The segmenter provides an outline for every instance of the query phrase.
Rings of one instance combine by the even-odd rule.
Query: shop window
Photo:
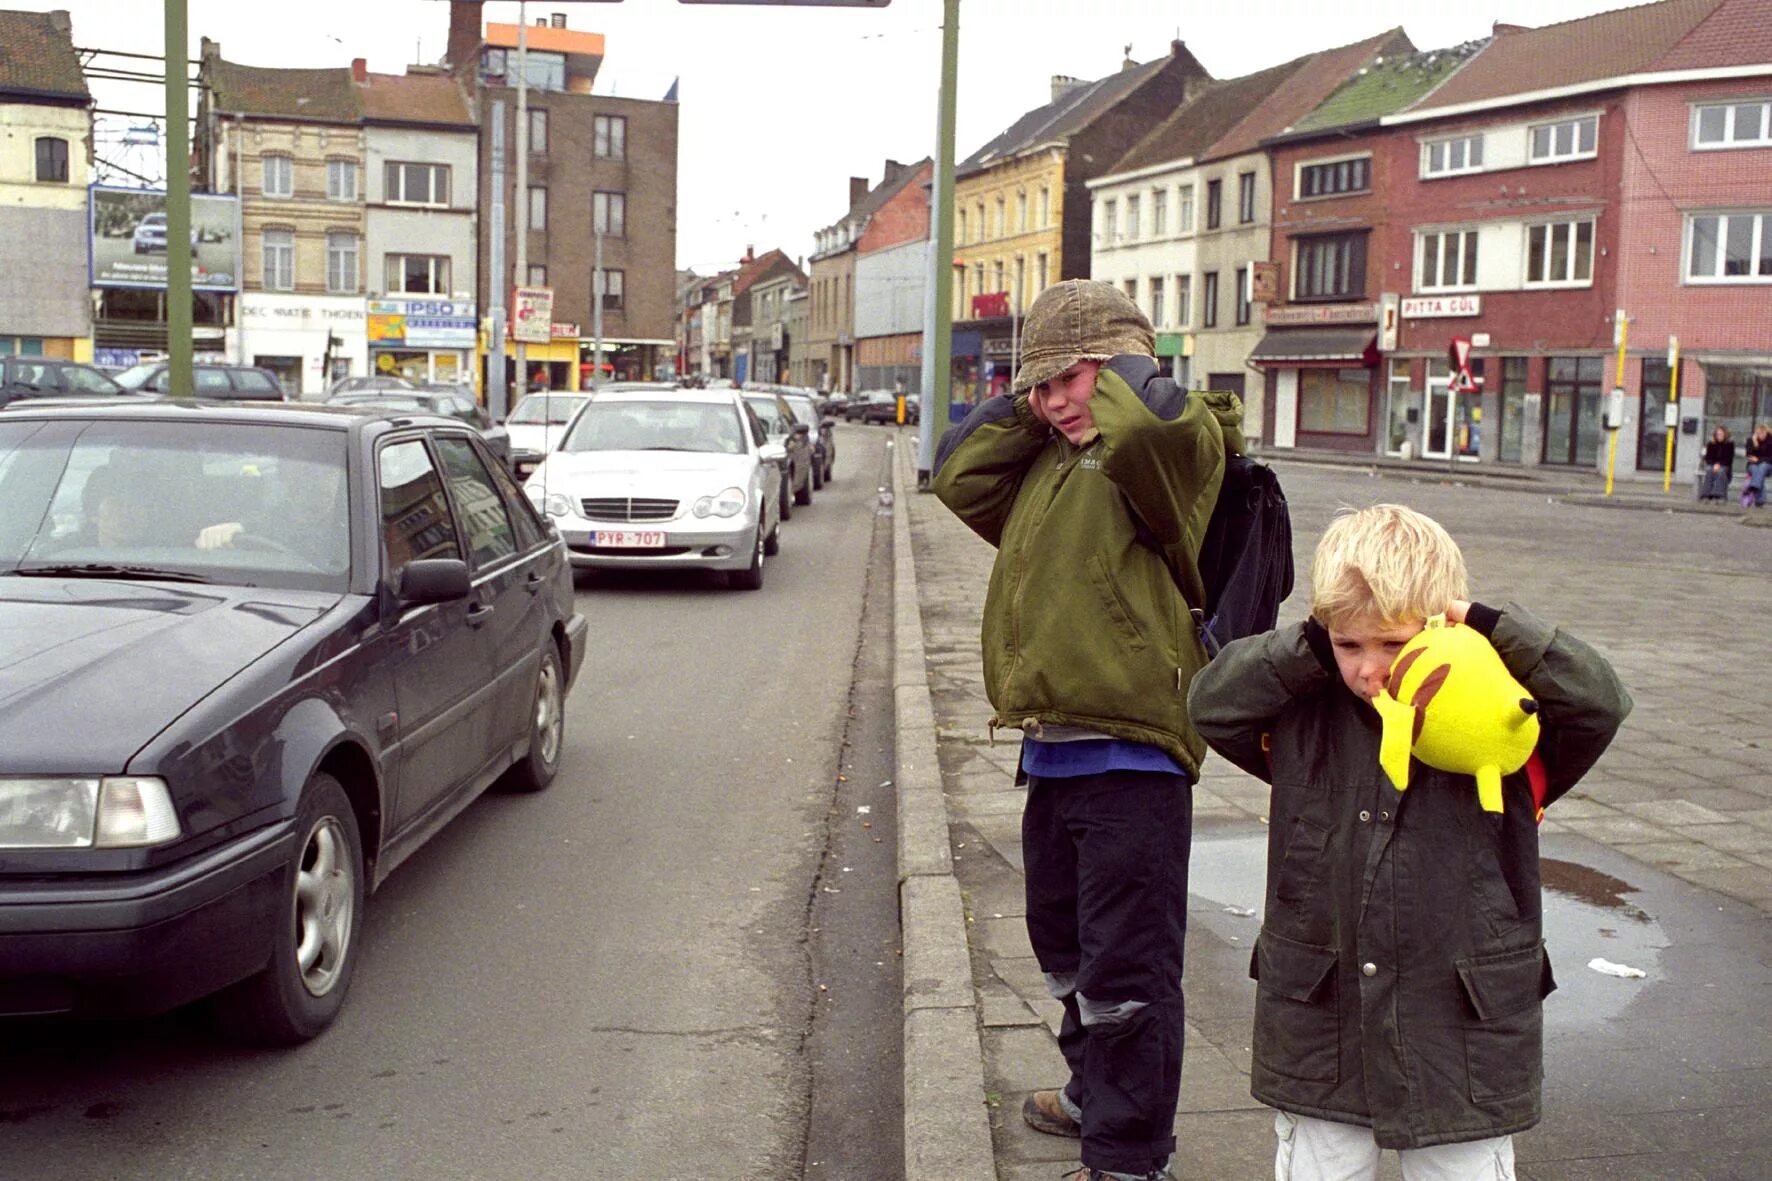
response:
[[[1686,280],[1691,283],[1765,283],[1772,280],[1772,211],[1752,211],[1726,214],[1693,215],[1688,218]]]
[[[1502,383],[1500,400],[1501,427],[1499,457],[1502,462],[1520,463],[1524,460],[1523,448],[1528,360],[1524,357],[1504,357],[1502,361]]]
[[[450,260],[449,256],[407,254],[388,254],[386,258],[386,284],[389,293],[448,294],[450,290]]]
[[[1295,238],[1294,297],[1297,301],[1357,299],[1365,293],[1366,284],[1367,233],[1362,232]]]
[[[294,290],[294,233],[290,230],[265,229],[262,234],[262,283],[264,290],[289,291]]]
[[[1706,390],[1702,436],[1706,441],[1717,426],[1726,427],[1736,442],[1738,458],[1755,423],[1772,423],[1772,373],[1745,367],[1706,364],[1705,368]]]
[[[1553,357],[1548,360],[1548,376],[1545,400],[1544,463],[1589,466],[1597,463],[1601,435],[1600,408],[1604,377],[1605,359],[1600,357]]]
[[[450,199],[450,170],[447,165],[405,162],[388,162],[385,167],[386,189],[386,201],[395,204],[411,204],[433,206],[447,206]]]
[[[625,160],[626,117],[600,115],[593,118],[593,155],[598,158]]]
[[[35,142],[35,176],[37,181],[66,183],[69,178],[68,140],[57,137],[38,137]]]
[[[1298,413],[1298,429],[1302,432],[1363,436],[1370,432],[1370,383],[1368,370],[1361,368],[1338,369],[1304,368],[1299,370]]]
[[[593,228],[595,232],[618,238],[625,238],[625,194],[620,192],[608,192],[600,191],[593,194]]]
[[[1692,109],[1692,146],[1699,151],[1731,148],[1764,146],[1772,142],[1772,100],[1697,105]]]
[[[293,196],[293,162],[290,156],[282,154],[265,154],[262,158],[262,195],[266,197],[287,198]]]
[[[1389,362],[1384,446],[1386,454],[1399,455],[1408,437],[1408,412],[1414,400],[1411,388],[1410,361],[1406,359],[1394,359]]]

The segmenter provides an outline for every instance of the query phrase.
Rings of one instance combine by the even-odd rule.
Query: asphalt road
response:
[[[889,534],[876,497],[887,429],[842,428],[836,480],[789,521],[761,592],[728,591],[706,576],[601,575],[579,589],[592,646],[568,706],[567,750],[555,785],[533,798],[489,793],[402,867],[369,903],[361,962],[345,1012],[330,1033],[292,1052],[243,1052],[220,1042],[191,1014],[121,1023],[50,1021],[0,1027],[0,1178],[637,1178],[894,1177],[897,1166],[899,976],[890,779],[890,683],[872,657],[889,639]],[[834,1106],[872,1113],[858,1130]],[[864,628],[871,563],[876,617]],[[814,1093],[845,1095],[845,1104],[816,1103]]]

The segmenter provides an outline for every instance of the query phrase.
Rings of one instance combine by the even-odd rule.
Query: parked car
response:
[[[857,393],[845,406],[843,412],[845,421],[852,422],[893,424],[897,422],[897,394],[890,390],[870,390]],[[907,404],[907,421],[915,421],[909,417],[910,408]]]
[[[389,411],[435,414],[455,419],[473,426],[496,458],[507,468],[511,468],[511,446],[507,429],[496,423],[476,400],[472,390],[452,385],[428,385],[420,388],[409,384],[405,389],[360,389],[332,395],[327,401],[329,405],[377,408]]]
[[[787,394],[782,396],[799,422],[808,425],[813,458],[812,467],[813,488],[821,488],[832,479],[836,451],[834,425],[835,419],[829,415],[820,413],[812,396],[807,394]]]
[[[727,584],[744,589],[761,589],[764,557],[779,552],[784,448],[772,440],[760,419],[735,389],[604,392],[581,407],[560,447],[549,452],[524,486],[533,501],[549,516],[564,540],[575,568],[700,568],[726,572]]]
[[[250,1041],[291,1044],[319,1035],[340,1012],[357,962],[365,899],[403,860],[496,780],[523,791],[547,787],[560,763],[565,697],[582,664],[586,635],[563,546],[473,431],[451,419],[294,407],[153,402],[18,409],[0,417],[0,701],[0,1012],[155,1012],[207,996],[224,1028]]]
[[[411,390],[418,388],[416,384],[397,374],[385,373],[350,375],[335,380],[327,389],[326,400],[330,400],[341,394],[369,390]]]
[[[128,392],[109,376],[92,366],[62,359],[33,356],[9,356],[0,361],[0,409],[17,401],[32,401],[45,398],[98,397],[123,395]]]
[[[132,232],[132,249],[134,254],[167,253],[168,234],[167,215],[163,212],[151,212],[144,215]],[[198,251],[198,234],[194,227],[190,233],[190,254],[195,258]]]
[[[546,454],[558,447],[575,415],[590,399],[589,391],[562,391],[532,394],[523,398],[507,415],[504,423],[510,442],[513,469],[519,478],[525,478],[537,468]]]
[[[285,401],[286,394],[274,373],[262,367],[203,362],[193,364],[191,395],[200,399],[257,401]],[[143,362],[116,375],[115,380],[127,390],[160,394],[179,394],[187,392],[169,389],[167,362]]]
[[[781,492],[781,516],[784,521],[791,518],[794,505],[810,505],[813,493],[812,473],[813,455],[810,439],[810,428],[798,421],[780,394],[745,391],[743,397],[762,422],[772,442],[780,444],[783,450],[782,462],[784,477]]]

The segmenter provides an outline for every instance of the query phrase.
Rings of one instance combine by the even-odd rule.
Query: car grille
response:
[[[591,520],[633,522],[666,521],[676,516],[679,501],[672,499],[606,497],[602,498],[584,498],[581,503],[584,517]]]

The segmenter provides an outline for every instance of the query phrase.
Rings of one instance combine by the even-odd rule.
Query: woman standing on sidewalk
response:
[[[1704,467],[1699,499],[1721,501],[1726,500],[1728,486],[1731,481],[1735,447],[1727,428],[1720,425],[1714,429],[1712,440],[1706,445],[1702,459]]]

